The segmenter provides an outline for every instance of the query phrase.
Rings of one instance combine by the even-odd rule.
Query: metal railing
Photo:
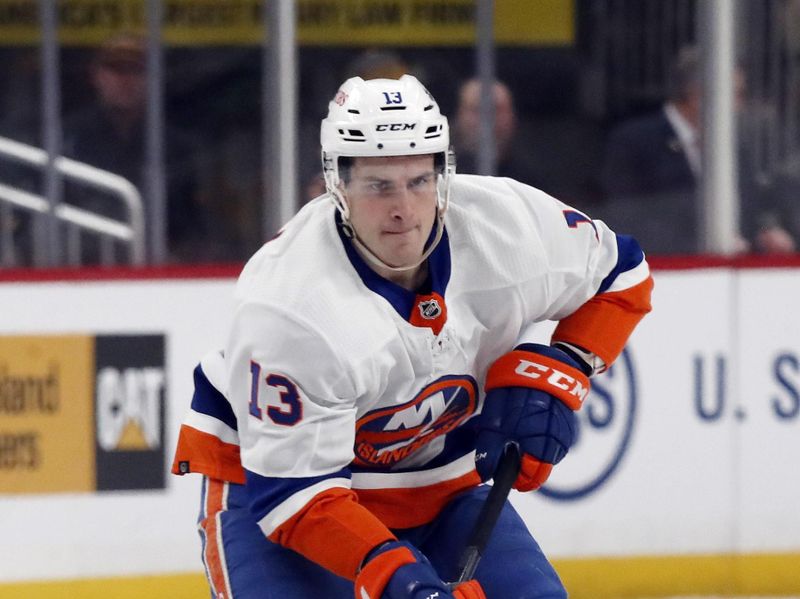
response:
[[[135,186],[122,176],[61,156],[54,160],[55,168],[64,176],[73,179],[93,188],[107,192],[124,203],[128,214],[127,222],[118,221],[63,202],[51,209],[50,202],[43,196],[0,183],[0,201],[39,214],[48,214],[61,221],[98,235],[125,243],[129,246],[129,260],[131,264],[142,265],[145,261],[145,232],[142,196]],[[47,167],[48,157],[44,150],[0,136],[0,155],[21,163],[43,168]],[[72,237],[70,251],[75,253],[80,244]]]

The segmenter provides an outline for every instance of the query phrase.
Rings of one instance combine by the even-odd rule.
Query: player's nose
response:
[[[394,218],[407,218],[413,210],[413,195],[411,191],[404,187],[400,187],[393,197],[391,205],[391,213]]]

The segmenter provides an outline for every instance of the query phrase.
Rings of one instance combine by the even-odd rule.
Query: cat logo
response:
[[[478,387],[474,378],[468,375],[444,376],[426,386],[410,401],[400,405],[376,410],[358,419],[355,444],[355,463],[360,466],[386,468],[392,467],[421,450],[436,439],[450,432],[474,414],[477,407]]]
[[[439,317],[442,312],[441,306],[436,299],[430,299],[419,303],[418,306],[421,317],[427,320],[434,320]]]
[[[97,433],[98,443],[104,451],[125,450],[145,450],[159,448],[161,441],[161,406],[165,383],[164,369],[159,367],[129,368],[104,367],[97,373]]]
[[[376,131],[409,131],[415,129],[417,123],[392,123],[390,124],[380,124],[375,127]]]
[[[95,338],[95,388],[94,397],[96,490],[101,491],[116,491],[140,489],[165,489],[165,421],[168,380],[165,365],[165,352],[166,340],[164,335],[156,333],[143,335],[100,335]]]

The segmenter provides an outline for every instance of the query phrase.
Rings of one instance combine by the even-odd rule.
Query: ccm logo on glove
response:
[[[528,387],[542,390],[558,398],[573,410],[578,410],[589,393],[590,385],[588,377],[576,367],[573,367],[562,359],[557,359],[527,351],[515,350],[501,357],[491,366],[487,375],[486,390],[504,387]],[[552,351],[560,351],[547,347]]]

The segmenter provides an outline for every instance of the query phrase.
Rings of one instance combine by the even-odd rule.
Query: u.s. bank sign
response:
[[[552,499],[564,501],[580,499],[594,492],[605,484],[623,467],[625,455],[630,445],[636,422],[637,394],[637,379],[632,354],[629,349],[625,349],[619,359],[607,372],[592,379],[592,389],[582,408],[578,413],[579,425],[578,437],[567,457],[554,470],[547,484],[539,490],[540,494]]]

